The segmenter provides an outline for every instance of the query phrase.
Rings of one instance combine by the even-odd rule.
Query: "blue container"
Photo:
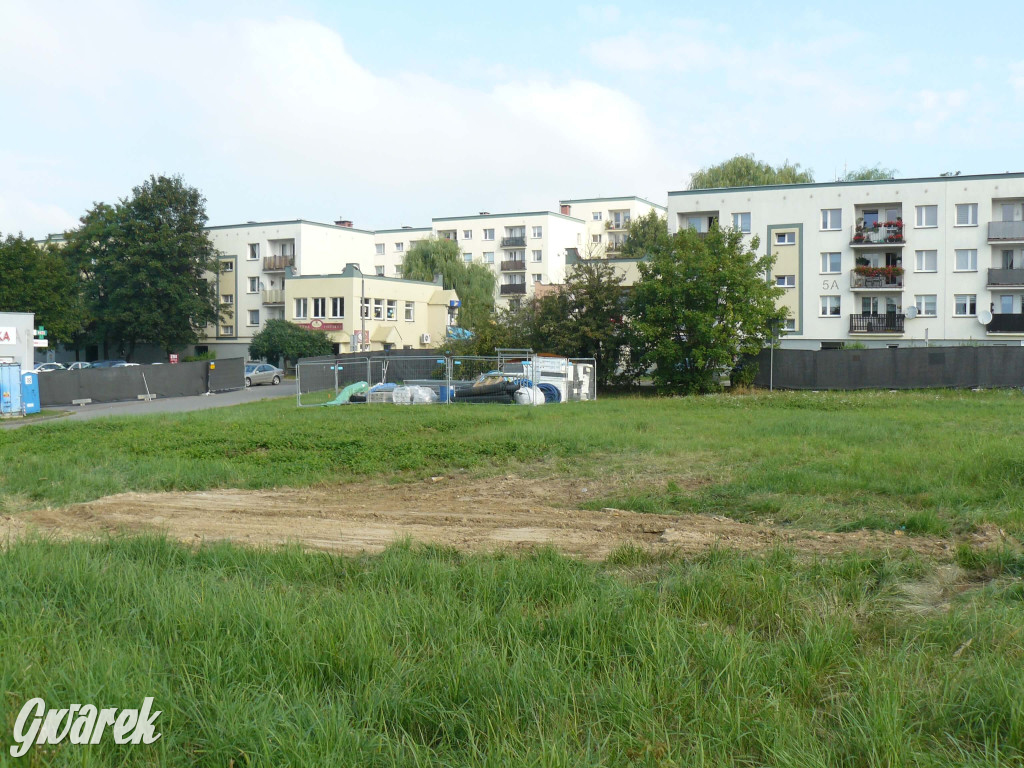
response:
[[[40,402],[38,374],[33,372],[27,372],[21,375],[22,389],[22,400],[26,414],[39,413],[41,409]]]
[[[454,401],[454,387],[442,385],[439,390],[439,400],[443,403],[448,403]]]
[[[22,396],[21,365],[16,364],[0,364],[0,415],[23,415]]]

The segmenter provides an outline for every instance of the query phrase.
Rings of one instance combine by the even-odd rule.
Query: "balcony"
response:
[[[276,271],[283,271],[288,267],[294,267],[294,255],[276,255],[263,257],[263,271],[267,272]]]
[[[526,271],[526,262],[523,260],[508,260],[500,262],[500,267],[501,271],[508,272]]]
[[[1024,286],[1024,269],[1000,269],[990,268],[988,271],[988,286]]]
[[[503,237],[500,242],[500,248],[526,248],[526,240],[525,236],[517,236],[515,237]]]
[[[1004,313],[1000,314],[994,314],[991,322],[987,325],[986,329],[988,334],[999,333],[1024,334],[1024,314],[1016,313]]]
[[[880,224],[876,227],[860,227],[856,226],[851,228],[851,247],[876,247],[880,245],[901,246],[905,244],[904,233],[904,226],[902,222],[889,222]]]
[[[630,217],[625,217],[618,219],[612,219],[606,222],[606,229],[611,230],[623,230],[628,228],[630,221]]]
[[[851,272],[851,290],[855,291],[862,290],[866,291],[887,290],[902,290],[904,286],[904,276],[902,267],[873,267],[857,266]]]
[[[869,334],[904,334],[904,328],[905,314],[887,313],[887,314],[873,315],[854,314],[850,316],[850,333]]]
[[[1024,242],[1024,221],[993,221],[988,224],[988,238],[989,242]]]
[[[504,296],[515,295],[526,295],[526,283],[518,283],[516,284],[506,284],[500,286],[500,295]]]
[[[262,291],[262,304],[267,305],[283,305],[285,298],[283,289],[266,289]]]
[[[611,254],[620,252],[623,246],[623,242],[619,241],[610,241],[606,246],[606,253]]]

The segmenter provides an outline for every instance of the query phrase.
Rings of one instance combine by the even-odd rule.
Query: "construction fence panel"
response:
[[[597,371],[595,358],[570,358],[569,362],[572,368],[570,379],[568,383],[569,401],[592,401],[597,399]]]
[[[297,402],[299,406],[317,406],[336,402],[346,387],[359,382],[371,383],[370,372],[370,359],[365,357],[340,360],[301,362],[296,365]]]

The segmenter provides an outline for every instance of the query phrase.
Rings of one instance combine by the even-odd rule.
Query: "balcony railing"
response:
[[[856,226],[851,228],[851,246],[901,245],[905,243],[903,225],[881,226],[877,228],[863,227],[859,231]]]
[[[902,275],[879,273],[881,274],[860,274],[855,270],[851,270],[851,290],[871,290],[902,289],[904,285],[904,276]]]
[[[294,267],[294,255],[283,256],[281,255],[263,257],[263,271],[282,271],[288,267]]]
[[[615,230],[628,228],[630,221],[629,216],[618,220],[614,219],[609,220],[606,225],[607,229]]]
[[[262,291],[262,302],[264,305],[283,304],[285,299],[283,289],[266,289]]]
[[[988,224],[988,239],[991,241],[1001,241],[1024,240],[1024,221],[993,221]]]
[[[526,244],[526,240],[525,236],[518,236],[516,237],[503,237],[500,242],[500,248],[525,248]]]
[[[1024,334],[1024,314],[1016,313],[1003,313],[1001,314],[993,314],[992,320],[987,326],[987,333],[1019,333]]]
[[[526,295],[526,283],[519,283],[517,284],[506,284],[500,286],[500,295],[504,296],[509,295]]]
[[[1024,286],[1024,269],[998,269],[990,268],[988,271],[988,286]]]
[[[523,260],[507,260],[501,262],[500,267],[501,271],[526,271],[526,262]]]
[[[872,315],[854,314],[850,316],[850,333],[904,333],[905,314],[889,313],[886,314]]]

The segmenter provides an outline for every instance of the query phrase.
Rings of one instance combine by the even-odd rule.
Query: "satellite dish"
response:
[[[909,306],[905,312],[905,317],[908,319],[912,319],[916,318],[918,314],[918,310],[916,306]]]
[[[983,325],[988,325],[993,319],[993,315],[991,311],[987,310],[982,310],[978,312],[977,318],[979,323]]]

